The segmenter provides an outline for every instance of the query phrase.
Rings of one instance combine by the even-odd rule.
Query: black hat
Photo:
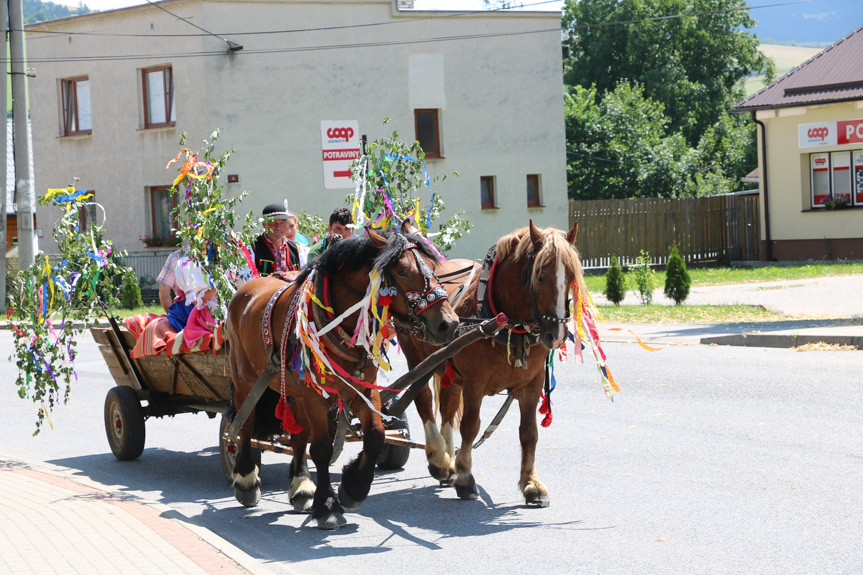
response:
[[[266,218],[274,220],[285,220],[289,218],[289,213],[285,206],[273,203],[266,206],[263,210],[262,215]]]

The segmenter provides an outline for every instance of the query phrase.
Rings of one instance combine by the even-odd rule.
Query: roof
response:
[[[863,99],[863,27],[860,27],[819,53],[773,83],[739,103],[732,112],[744,112],[760,109],[769,109],[846,101]]]

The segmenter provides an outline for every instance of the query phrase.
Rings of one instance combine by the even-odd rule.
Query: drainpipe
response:
[[[752,120],[761,127],[761,147],[762,165],[763,169],[760,177],[763,183],[764,205],[764,211],[766,250],[765,255],[767,261],[773,261],[772,253],[770,227],[769,206],[768,181],[767,156],[766,151],[766,128],[765,124],[756,118],[756,112],[752,110],[751,115]]]

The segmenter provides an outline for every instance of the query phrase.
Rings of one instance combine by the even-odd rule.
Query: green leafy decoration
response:
[[[13,336],[14,351],[10,359],[19,368],[16,384],[21,399],[30,399],[38,406],[35,435],[39,433],[45,419],[50,423],[50,414],[56,405],[68,401],[73,379],[77,379],[74,367],[78,335],[93,326],[103,309],[116,304],[118,289],[127,278],[134,278],[134,270],[122,265],[121,259],[125,252],[116,252],[111,241],[104,238],[104,218],[101,226],[94,221],[85,231],[81,229],[80,214],[85,206],[101,205],[86,201],[93,195],[83,190],[78,191],[72,185],[63,189],[53,189],[39,199],[39,205],[64,206],[64,215],[54,224],[53,237],[63,258],[52,263],[48,256],[40,253],[33,265],[16,273],[9,299],[17,304],[7,308],[6,313]]]
[[[434,225],[446,208],[441,195],[434,190],[435,184],[445,181],[447,175],[430,177],[424,161],[425,155],[417,141],[409,145],[400,138],[395,130],[390,137],[371,142],[364,153],[350,165],[354,180],[359,182],[359,194],[349,194],[345,201],[352,207],[355,222],[359,228],[367,224],[376,229],[396,229],[404,219],[410,219],[413,226],[426,235],[439,250],[445,253],[454,247],[457,240],[470,231],[470,222],[463,217],[464,212],[457,213],[434,229]]]
[[[212,286],[216,289],[218,306],[212,313],[216,319],[224,319],[225,309],[235,290],[236,273],[249,265],[248,247],[253,242],[255,222],[252,213],[247,213],[239,228],[235,232],[238,222],[236,207],[248,194],[247,190],[234,197],[227,196],[219,180],[234,149],[228,148],[216,158],[215,145],[221,131],[215,130],[197,154],[185,147],[186,135],[181,135],[180,152],[168,165],[179,162],[178,174],[170,191],[179,195],[178,201],[173,213],[175,223],[174,236],[180,239],[190,259],[200,266]]]

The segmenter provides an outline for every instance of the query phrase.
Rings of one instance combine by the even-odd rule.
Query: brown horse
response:
[[[333,529],[344,523],[343,510],[357,508],[367,496],[373,479],[374,467],[385,442],[379,393],[375,387],[377,362],[369,353],[376,330],[369,331],[369,305],[386,303],[370,292],[373,278],[382,278],[375,288],[389,297],[389,311],[393,316],[422,326],[426,339],[439,345],[453,339],[458,320],[430,269],[438,262],[435,252],[417,237],[395,233],[383,235],[370,231],[365,235],[336,242],[298,276],[296,282],[277,294],[285,282],[271,278],[255,279],[240,287],[229,304],[227,322],[234,403],[239,410],[257,380],[272,360],[266,344],[281,350],[282,379],[276,374],[269,383],[270,389],[293,398],[291,407],[281,404],[294,418],[291,436],[292,451],[290,499],[296,511],[311,511],[321,529]],[[343,469],[338,498],[332,488],[328,469],[333,451],[333,431],[328,414],[335,405],[345,405],[360,422],[363,433],[363,451]],[[265,416],[260,409],[252,412],[240,431],[233,481],[237,500],[245,506],[255,506],[260,498],[259,468],[254,461],[249,439],[264,433],[254,420]],[[310,440],[310,454],[317,470],[317,489],[310,479],[305,446]],[[316,334],[345,314],[338,327],[315,338]],[[320,358],[330,363],[322,370]],[[353,337],[359,323],[364,327]]]
[[[472,472],[472,447],[480,427],[480,408],[483,397],[505,391],[519,403],[521,418],[519,430],[522,453],[519,485],[526,502],[531,505],[548,506],[548,490],[538,479],[535,464],[535,449],[538,437],[536,412],[545,381],[546,366],[550,351],[561,346],[568,334],[570,292],[572,284],[582,285],[582,268],[574,244],[577,232],[577,223],[566,233],[550,228],[538,230],[531,221],[529,226],[503,237],[489,251],[482,269],[465,260],[445,262],[434,270],[446,287],[456,313],[463,318],[486,318],[504,312],[510,322],[498,338],[474,343],[449,360],[446,372],[454,385],[442,388],[440,394],[441,428],[436,428],[431,392],[426,386],[415,400],[426,434],[426,451],[431,475],[445,483],[454,482],[458,496],[463,499],[476,499],[477,490]],[[435,351],[433,344],[416,331],[400,330],[399,342],[411,368]],[[453,436],[460,399],[464,403],[460,426],[462,444],[456,457]]]

